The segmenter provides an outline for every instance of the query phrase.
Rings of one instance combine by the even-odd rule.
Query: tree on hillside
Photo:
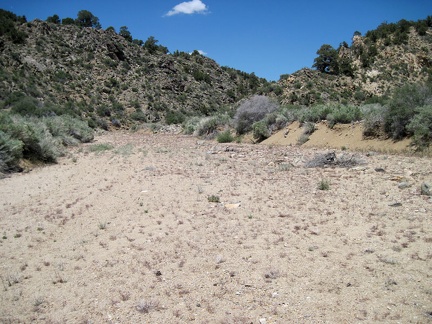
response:
[[[65,17],[67,18],[63,18],[62,21],[62,25],[71,25],[75,24],[75,20],[69,17]]]
[[[58,15],[56,14],[52,15],[54,16],[49,16],[46,20],[46,22],[57,24],[60,24],[60,19]]]
[[[120,27],[119,35],[125,38],[127,41],[132,42],[133,38],[127,26],[124,26]]]
[[[317,70],[321,72],[326,73],[338,74],[338,61],[337,63],[338,53],[331,45],[325,44],[320,47],[320,49],[315,53],[319,55],[314,61],[313,67],[317,69]]]
[[[152,54],[156,52],[158,48],[158,44],[157,46],[158,40],[155,39],[154,36],[150,36],[145,42],[144,44],[144,48],[146,48],[150,54]]]
[[[24,43],[27,35],[23,32],[16,29],[15,26],[15,22],[21,23],[26,22],[25,16],[17,16],[11,12],[1,9],[0,10],[0,36],[6,35],[13,43],[20,44]]]
[[[138,45],[138,46],[142,46],[144,45],[144,41],[139,39],[133,39],[132,43]]]
[[[101,24],[99,22],[99,18],[95,16],[89,11],[85,10],[82,10],[78,12],[78,14],[77,18],[75,21],[76,25],[80,26],[81,27],[90,27],[97,28],[97,29],[101,28]]]

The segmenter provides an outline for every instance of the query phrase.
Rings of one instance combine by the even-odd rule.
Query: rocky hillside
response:
[[[6,32],[0,33],[0,101],[6,109],[25,96],[38,99],[38,107],[58,106],[71,110],[85,118],[93,124],[107,128],[113,126],[129,126],[134,122],[153,122],[163,120],[170,122],[177,122],[189,115],[209,115],[222,108],[226,107],[268,85],[265,79],[230,68],[220,66],[213,60],[201,55],[196,51],[191,54],[177,51],[172,54],[160,50],[150,51],[144,47],[129,41],[113,31],[73,25],[61,25],[38,20],[27,22],[15,18],[14,25],[14,34],[21,35],[18,40]]]
[[[323,45],[317,53],[314,69],[304,68],[290,75],[282,75],[278,83],[269,83],[265,79],[232,68],[222,67],[213,60],[197,52],[187,53],[175,51],[171,53],[153,39],[153,49],[117,33],[111,28],[106,29],[78,26],[72,23],[68,25],[38,20],[27,22],[24,17],[18,17],[1,9],[2,27],[0,31],[0,109],[8,109],[24,98],[37,98],[21,105],[21,112],[39,109],[41,115],[67,111],[86,119],[93,128],[129,127],[135,123],[154,122],[178,123],[190,116],[201,116],[212,115],[219,111],[232,111],[239,100],[254,94],[262,94],[277,97],[282,104],[309,106],[319,103],[335,102],[361,104],[385,95],[404,84],[424,81],[430,77],[432,69],[432,17],[415,23],[405,21],[389,24],[385,23],[363,36],[359,32],[354,33],[351,45],[343,41],[337,50],[328,45]]]
[[[391,93],[393,89],[398,88],[405,84],[422,82],[430,78],[432,71],[432,17],[414,23],[403,20],[397,23],[384,23],[375,30],[367,32],[365,36],[355,31],[351,45],[343,41],[337,50],[328,45],[323,45],[317,53],[318,57],[315,61],[316,69],[304,68],[290,75],[282,75],[279,84],[283,89],[282,102],[286,104],[297,104],[309,106],[318,103],[335,102],[360,104],[377,97],[381,97]]]

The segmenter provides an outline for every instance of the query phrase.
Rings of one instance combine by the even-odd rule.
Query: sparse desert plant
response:
[[[230,130],[228,130],[218,133],[217,137],[217,141],[220,143],[229,143],[234,141],[234,139],[233,135],[232,135]]]
[[[243,101],[237,109],[234,118],[234,122],[235,128],[238,134],[243,134],[251,130],[254,123],[263,119],[266,115],[275,111],[279,108],[279,105],[268,97],[264,96],[256,95],[244,101]]]
[[[220,197],[215,195],[212,195],[208,197],[208,201],[210,202],[219,203],[220,201]]]
[[[130,299],[130,297],[131,293],[128,291],[119,291],[120,297],[122,301],[126,301]]]
[[[321,190],[329,190],[330,188],[330,184],[329,180],[325,179],[321,179],[319,183],[318,184],[318,189]]]
[[[154,300],[141,300],[141,301],[137,303],[136,308],[139,312],[144,313],[148,313],[152,310],[160,308],[159,307],[159,302]]]
[[[94,144],[89,147],[89,149],[91,152],[100,153],[109,150],[113,149],[115,147],[111,144],[107,143],[100,143],[98,144]]]
[[[129,143],[127,144],[126,144],[117,148],[114,152],[123,156],[128,156],[132,154],[133,152],[134,147],[133,144]]]
[[[280,277],[281,276],[281,272],[279,270],[275,269],[269,269],[269,270],[265,272],[264,277],[264,278],[269,279],[276,279]]]
[[[331,166],[338,167],[344,167],[348,168],[354,166],[366,164],[366,162],[360,155],[353,153],[354,154],[346,153],[342,154],[338,158],[334,152],[329,152],[327,153],[323,153],[317,154],[311,159],[305,163],[306,167],[312,168],[315,167],[327,167]]]
[[[290,170],[293,166],[292,164],[288,163],[283,163],[279,164],[279,168],[278,166],[279,171],[286,171]]]
[[[308,135],[310,134],[301,134],[297,141],[297,145],[301,145],[307,142],[308,141],[310,136]]]
[[[303,134],[305,135],[309,135],[315,132],[316,128],[315,123],[311,122],[307,122],[303,124]]]

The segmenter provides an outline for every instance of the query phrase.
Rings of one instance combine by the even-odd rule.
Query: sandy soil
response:
[[[432,322],[432,199],[419,193],[422,181],[432,181],[432,160],[427,158],[336,151],[337,156],[352,154],[353,159],[366,163],[353,167],[306,168],[304,164],[326,150],[291,146],[239,144],[219,144],[186,136],[112,133],[97,137],[97,142],[75,148],[56,165],[47,166],[0,180],[1,268],[0,323],[356,323],[361,322],[428,323]],[[98,153],[95,145],[108,143],[115,147]],[[319,184],[329,183],[329,190],[319,190]]]
[[[411,142],[408,138],[400,141],[394,141],[390,139],[385,140],[369,139],[363,139],[363,127],[361,123],[345,124],[337,124],[331,130],[325,121],[316,124],[316,130],[309,136],[309,140],[302,145],[304,147],[317,147],[326,148],[347,149],[361,151],[366,151],[371,150],[383,153],[406,153],[411,151],[410,146]],[[263,142],[263,144],[292,145],[297,145],[300,137],[304,131],[299,122],[295,122],[284,129],[278,132]]]

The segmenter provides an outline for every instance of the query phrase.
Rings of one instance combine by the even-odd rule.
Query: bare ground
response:
[[[432,159],[397,155],[355,153],[336,151],[338,157],[349,154],[363,164],[348,168],[338,166],[307,168],[306,163],[326,150],[291,146],[235,144],[219,144],[186,136],[110,133],[97,138],[97,142],[73,149],[59,164],[40,168],[0,180],[1,268],[0,323],[281,323],[352,323],[361,322],[430,323],[432,319],[432,199],[419,193],[421,182],[432,180]],[[113,143],[113,149],[97,153],[95,144]],[[317,188],[324,183],[330,184],[328,191]]]

